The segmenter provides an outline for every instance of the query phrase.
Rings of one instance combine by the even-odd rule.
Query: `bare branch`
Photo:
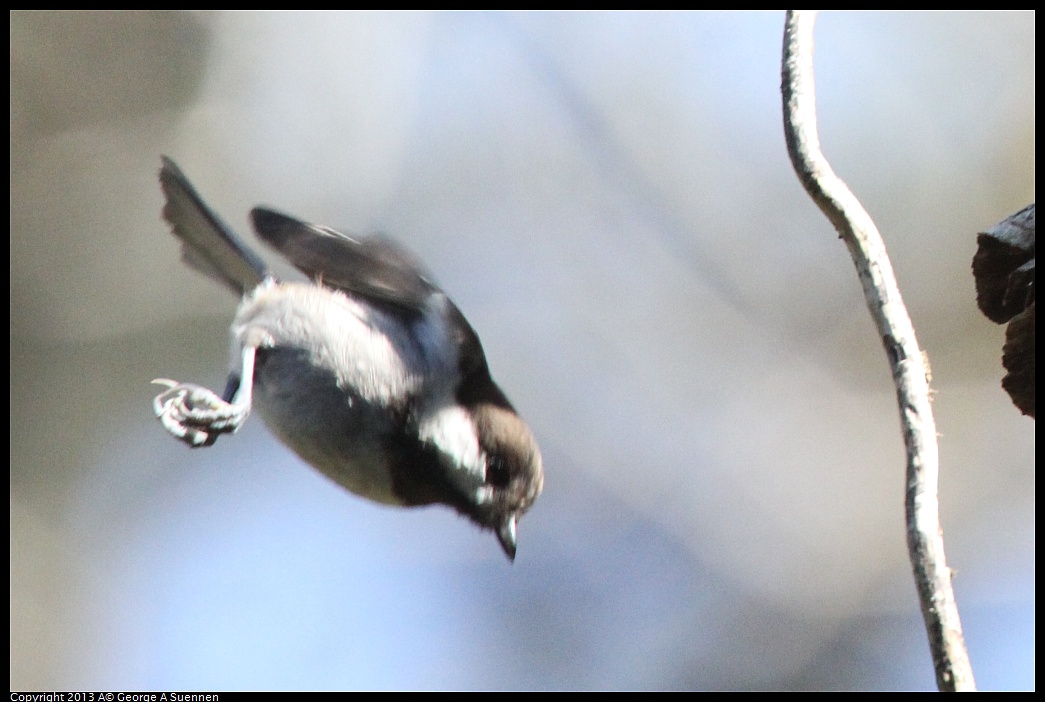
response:
[[[944,692],[976,689],[951,583],[951,570],[946,566],[937,492],[939,467],[937,433],[931,407],[926,362],[916,340],[914,329],[904,304],[883,241],[873,221],[843,181],[833,171],[820,149],[816,123],[813,69],[813,31],[815,11],[788,11],[785,27],[782,67],[782,88],[785,136],[792,164],[805,189],[835,227],[849,249],[861,281],[867,305],[876,324],[889,361],[896,389],[907,456],[906,479],[906,514],[908,547],[935,667],[938,688]]]

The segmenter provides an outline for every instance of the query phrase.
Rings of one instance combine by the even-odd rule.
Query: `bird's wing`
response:
[[[311,224],[269,209],[259,207],[250,211],[253,225],[260,238],[279,252],[299,270],[328,287],[344,290],[377,303],[390,305],[413,314],[420,314],[429,295],[438,291],[414,256],[391,240],[381,237],[353,238],[329,228]]]

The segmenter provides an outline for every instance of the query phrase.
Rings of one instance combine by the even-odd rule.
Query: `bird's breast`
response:
[[[425,357],[409,323],[337,291],[310,284],[282,284],[269,280],[243,299],[233,326],[233,357],[243,345],[257,347],[254,383],[254,407],[277,437],[304,460],[354,493],[389,505],[401,503],[394,490],[391,461],[400,460],[402,443],[417,440],[410,432],[408,419],[430,386],[440,386],[438,371]]]

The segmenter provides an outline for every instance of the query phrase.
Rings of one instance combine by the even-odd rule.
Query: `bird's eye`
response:
[[[510,474],[506,462],[500,457],[494,456],[488,458],[487,463],[486,478],[486,482],[498,488],[506,487],[510,481]]]

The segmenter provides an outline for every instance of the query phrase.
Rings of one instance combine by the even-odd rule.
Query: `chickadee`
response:
[[[491,377],[480,340],[457,307],[430,279],[411,255],[386,238],[355,238],[260,207],[250,213],[256,233],[310,279],[310,283],[279,281],[209,208],[175,163],[164,156],[159,180],[167,201],[162,214],[182,243],[182,260],[243,296],[231,328],[233,367],[223,396],[197,385],[160,379],[169,388],[154,399],[154,412],[168,432],[192,447],[210,446],[221,434],[238,431],[254,407],[277,437],[304,460],[352,492],[381,503],[408,506],[444,503],[496,535],[509,559],[515,560],[517,523],[543,489],[542,459],[534,436]]]

